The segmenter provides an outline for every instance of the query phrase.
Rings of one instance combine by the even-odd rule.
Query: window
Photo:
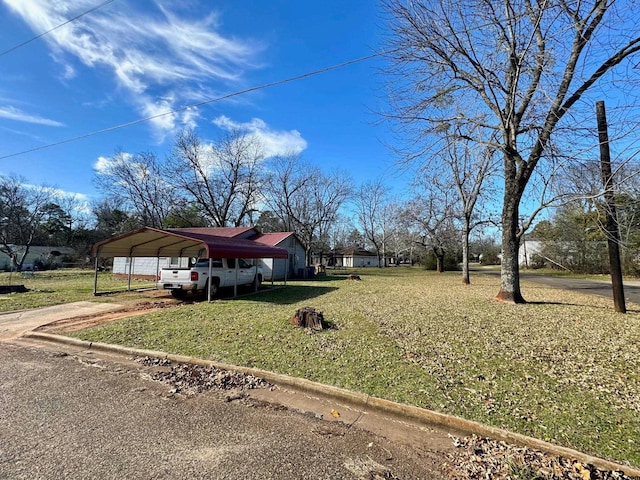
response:
[[[171,257],[169,262],[169,266],[172,267],[179,267],[180,265],[180,257]]]
[[[218,258],[212,258],[212,268],[222,268],[223,264],[222,259]],[[196,266],[199,267],[208,267],[209,263],[209,259],[201,259],[197,262]]]

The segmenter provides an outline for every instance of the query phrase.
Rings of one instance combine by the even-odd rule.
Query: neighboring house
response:
[[[378,267],[378,259],[376,254],[361,247],[355,246],[342,249],[336,249],[328,253],[314,254],[313,258],[314,264],[321,264],[330,267],[342,268],[351,267]]]
[[[306,268],[305,259],[305,250],[304,246],[297,236],[292,232],[281,232],[277,233],[273,233],[259,234],[248,239],[264,245],[283,248],[288,251],[289,255],[288,261],[284,262],[279,259],[262,259],[260,260],[266,280],[267,279],[281,280],[285,279],[285,268],[289,267],[286,273],[286,278],[299,277],[304,276],[302,271]]]
[[[536,256],[540,257],[542,256],[543,242],[538,241],[534,240],[529,240],[523,239],[519,247],[518,260],[519,265],[528,268],[533,265],[532,259],[535,259]]]
[[[29,251],[22,264],[23,270],[34,270],[35,266],[40,263],[54,267],[62,267],[65,260],[70,256],[74,256],[76,252],[73,248],[67,247],[37,246],[30,246]],[[11,270],[11,259],[5,252],[0,252],[0,270]],[[22,255],[26,247],[11,244],[11,248],[17,252],[20,257]]]
[[[304,246],[293,232],[286,232],[262,234],[254,227],[213,227],[211,228],[184,228],[166,229],[179,235],[181,232],[200,235],[210,235],[229,238],[235,238],[253,241],[263,245],[279,247],[287,250],[289,254],[288,262],[282,259],[258,259],[263,270],[265,280],[284,280],[286,271],[286,279],[296,276],[298,271],[305,268]],[[113,273],[118,274],[128,274],[130,269],[133,277],[142,278],[155,278],[159,269],[172,267],[181,268],[188,268],[192,263],[192,259],[183,257],[139,257],[135,258],[115,257],[113,261]]]
[[[342,260],[342,266],[347,267],[379,267],[377,254],[360,247],[352,247],[341,250]]]
[[[606,241],[586,241],[582,242],[568,241],[541,241],[524,239],[521,243],[519,250],[519,265],[525,268],[538,268],[542,266],[567,270],[576,270],[581,271],[585,268],[595,272],[608,270],[608,255]]]

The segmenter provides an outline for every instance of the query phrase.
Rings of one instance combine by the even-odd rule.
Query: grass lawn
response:
[[[435,274],[416,269],[359,269],[362,281],[348,281],[344,275],[291,283],[282,290],[205,303],[178,306],[74,333],[77,338],[172,352],[265,369],[305,378],[459,416],[525,434],[640,467],[640,307],[631,304],[627,315],[615,314],[611,299],[551,289],[537,284],[522,282],[523,295],[531,303],[516,306],[493,301],[500,285],[497,276],[472,275],[472,286],[462,286],[459,273]],[[338,328],[309,335],[287,323],[296,308],[313,306]]]
[[[134,292],[121,293],[119,298],[112,295],[95,297],[93,293],[94,281],[94,271],[86,269],[65,269],[63,270],[41,271],[30,274],[0,272],[0,285],[24,285],[29,291],[25,293],[0,295],[0,312],[26,309],[79,301],[118,302],[125,294],[129,299],[140,295]],[[111,273],[99,273],[98,288],[99,292],[127,290],[128,280],[116,279]],[[153,287],[155,282],[149,281],[132,281],[131,288]]]

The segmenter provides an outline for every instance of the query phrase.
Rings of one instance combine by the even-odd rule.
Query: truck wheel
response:
[[[262,282],[262,275],[258,274],[254,277],[253,286],[254,291],[257,291],[259,288]]]
[[[219,280],[214,278],[211,287],[211,298],[215,297],[217,295],[219,288]],[[208,298],[209,280],[207,280],[204,290],[205,298]]]
[[[181,289],[173,289],[171,290],[171,294],[174,298],[178,299],[182,299],[186,297],[187,292]]]

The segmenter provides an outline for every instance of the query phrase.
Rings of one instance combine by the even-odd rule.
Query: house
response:
[[[354,247],[346,248],[341,251],[343,267],[377,267],[379,266],[377,254],[358,246]]]
[[[260,259],[261,265],[266,279],[281,280],[285,278],[291,278],[297,276],[301,276],[300,273],[305,267],[305,250],[304,246],[297,236],[292,232],[283,232],[279,233],[272,233],[260,234],[249,239],[264,245],[283,248],[288,251],[289,258],[287,263],[279,262],[275,259]],[[284,270],[288,267],[288,271]]]
[[[543,242],[538,241],[534,240],[528,240],[525,238],[523,238],[520,245],[518,255],[518,261],[519,265],[523,267],[528,268],[532,266],[534,262],[532,261],[537,257],[542,257]]]
[[[608,271],[609,260],[606,242],[602,241],[542,241],[523,239],[520,245],[518,259],[520,266],[526,268],[538,268],[543,267],[575,271],[588,271],[595,273]]]
[[[72,248],[68,247],[38,246],[30,246],[27,255],[22,264],[23,270],[33,270],[40,265],[46,268],[56,268],[61,267],[68,258],[76,255],[76,251]],[[5,252],[0,252],[0,270],[8,271],[12,269],[12,264],[11,259]],[[19,257],[23,256],[26,246],[10,245],[11,249],[18,253]]]
[[[352,247],[332,250],[330,253],[314,254],[313,258],[314,264],[321,264],[330,267],[335,267],[340,268],[345,267],[378,267],[378,259],[376,254],[361,247],[354,246]]]
[[[211,228],[182,228],[166,229],[167,232],[204,238],[208,236],[232,239],[247,240],[263,246],[278,247],[287,250],[289,257],[287,262],[281,259],[263,258],[256,260],[263,269],[265,280],[281,280],[295,276],[296,272],[305,267],[304,246],[293,232],[286,232],[262,234],[254,227],[213,227]],[[132,276],[138,278],[155,278],[159,270],[163,268],[187,268],[193,264],[193,260],[189,257],[174,257],[163,256],[159,257],[115,257],[113,261],[113,274],[128,275],[130,271]]]

